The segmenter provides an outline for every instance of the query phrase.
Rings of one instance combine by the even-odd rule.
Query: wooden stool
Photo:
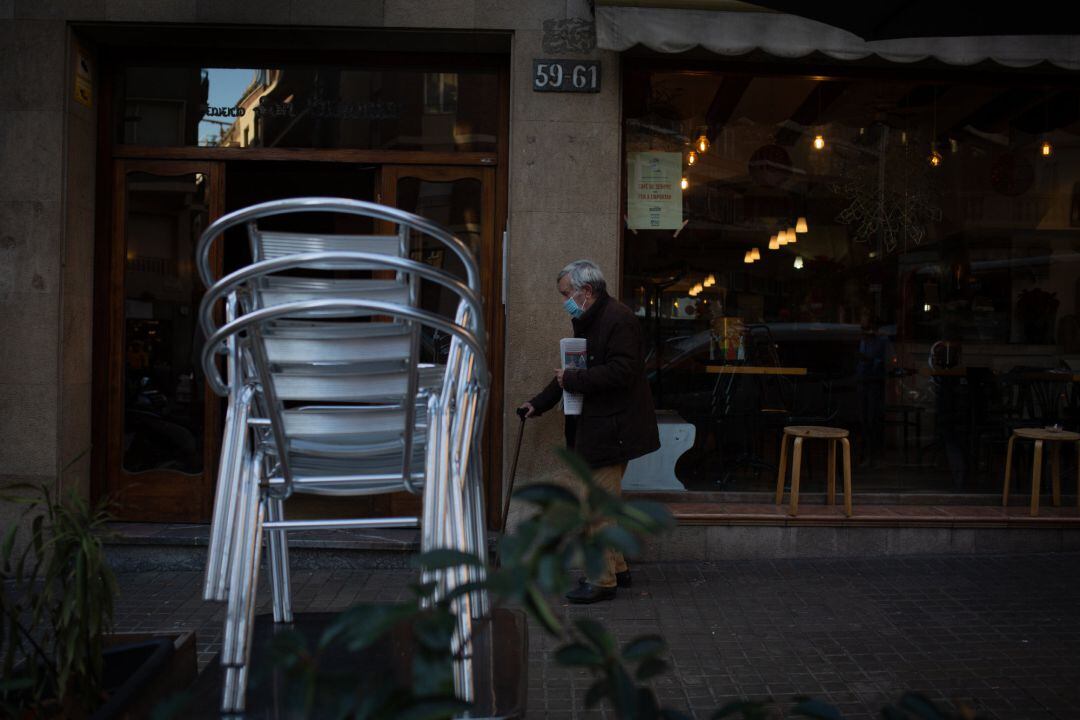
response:
[[[1007,506],[1012,472],[1013,445],[1017,438],[1034,441],[1034,457],[1032,473],[1031,505],[1030,514],[1034,516],[1038,515],[1044,441],[1052,443],[1051,463],[1052,479],[1052,500],[1055,507],[1059,506],[1061,501],[1060,458],[1061,443],[1068,442],[1076,443],[1078,458],[1078,483],[1080,483],[1080,433],[1060,430],[1052,430],[1040,428],[1016,428],[1008,441],[1003,496],[1003,507]],[[1078,487],[1078,505],[1080,505],[1080,487]]]
[[[817,426],[786,426],[782,438],[776,496],[776,505],[782,504],[787,464],[787,446],[789,438],[794,438],[790,503],[790,515],[797,515],[799,484],[802,460],[802,444],[804,439],[823,439],[828,441],[827,494],[828,505],[835,505],[836,447],[837,440],[843,445],[844,497],[846,515],[850,517],[852,513],[851,463],[849,433],[845,429]]]

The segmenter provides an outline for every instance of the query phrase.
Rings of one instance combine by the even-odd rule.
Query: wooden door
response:
[[[428,218],[447,228],[474,251],[479,265],[488,339],[488,365],[494,377],[483,441],[484,473],[489,527],[498,520],[501,494],[501,473],[496,471],[500,466],[501,427],[502,335],[503,310],[501,301],[502,283],[501,232],[496,224],[496,171],[494,167],[456,166],[389,165],[382,168],[380,202]],[[420,251],[417,258],[445,267],[457,276],[460,270],[452,256],[432,248],[433,252]],[[418,512],[419,502],[416,497],[403,493],[392,496],[391,505],[393,515]]]
[[[210,515],[220,432],[220,401],[205,386],[201,365],[202,335],[197,322],[199,302],[204,291],[195,266],[195,247],[202,230],[222,212],[223,176],[221,164],[207,161],[116,161],[113,181],[113,215],[106,273],[107,301],[103,332],[98,336],[104,350],[104,392],[103,427],[97,436],[103,440],[105,491],[116,500],[116,515],[125,520],[174,521],[205,521]],[[220,269],[220,252],[215,251],[212,262]]]

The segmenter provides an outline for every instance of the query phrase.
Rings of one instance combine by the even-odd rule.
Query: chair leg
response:
[[[1052,502],[1054,507],[1060,507],[1061,503],[1060,451],[1061,443],[1057,442],[1053,442],[1051,452],[1052,484]]]
[[[268,533],[267,545],[272,589],[274,621],[278,623],[289,623],[293,621],[291,602],[291,587],[289,569],[287,535],[285,530],[273,530]],[[272,521],[284,521],[284,501],[279,498],[267,498],[267,516]]]
[[[850,443],[848,438],[841,438],[843,454],[844,492],[845,510],[846,516],[851,517],[853,513],[852,486],[851,471],[851,460]]]
[[[1042,468],[1043,450],[1043,440],[1035,440],[1032,483],[1031,494],[1031,506],[1030,513],[1033,517],[1037,515],[1039,506]]]
[[[787,449],[789,437],[786,433],[782,433],[777,484],[775,499],[775,504],[779,506],[782,502],[787,470]]]
[[[790,501],[790,507],[789,511],[792,516],[797,515],[798,504],[799,484],[802,461],[802,455],[803,437],[795,437],[793,445],[792,470],[792,475]]]
[[[1012,435],[1009,439],[1007,446],[1007,450],[1005,466],[1005,473],[1002,502],[1003,507],[1007,507],[1009,495],[1012,472],[1013,456],[1013,452],[1016,436]]]
[[[827,440],[828,446],[827,475],[827,501],[830,506],[835,505],[836,499],[836,440]]]
[[[222,712],[242,712],[245,706],[247,673],[246,669],[250,659],[252,630],[262,542],[262,526],[265,515],[265,503],[260,496],[258,482],[262,460],[259,455],[248,461],[248,470],[241,499],[241,515],[237,530],[236,556],[232,570],[220,664],[226,668],[226,679],[233,678],[232,693],[223,693]],[[236,668],[232,674],[228,672],[229,668]]]

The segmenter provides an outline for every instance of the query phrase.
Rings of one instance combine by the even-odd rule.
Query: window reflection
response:
[[[1080,93],[1073,87],[989,86],[901,81],[631,71],[624,84],[627,191],[623,295],[642,320],[650,345],[649,372],[657,404],[696,429],[694,448],[679,459],[676,474],[687,489],[772,490],[781,430],[785,424],[832,424],[852,431],[859,490],[1000,491],[1005,444],[1015,427],[1077,426],[1080,357]]]
[[[157,176],[145,173],[127,174],[124,227],[126,255],[124,281],[125,347],[123,468],[134,473],[157,469],[196,474],[203,470],[204,387],[198,356],[202,341],[195,318],[202,289],[194,268],[194,247],[208,219],[204,175]]]
[[[350,148],[440,151],[496,151],[498,82],[495,71],[435,72],[308,66],[272,68],[200,68],[132,67],[123,71],[119,129],[122,143],[172,146],[187,145],[233,147]]]

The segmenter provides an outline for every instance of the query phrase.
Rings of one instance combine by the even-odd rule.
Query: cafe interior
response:
[[[1018,429],[1077,430],[1080,419],[1080,93],[1076,86],[1021,73],[873,72],[822,74],[658,68],[628,62],[623,85],[623,144],[627,166],[642,153],[681,153],[682,224],[672,230],[635,227],[628,217],[622,236],[622,298],[641,319],[648,352],[647,369],[664,437],[677,439],[668,479],[646,480],[635,489],[710,492],[752,498],[776,487],[781,435],[788,425],[829,426],[849,431],[855,492],[920,496],[1000,497],[1010,439]],[[1060,457],[1065,477],[1075,478],[1077,460],[1070,448]],[[1017,443],[1015,463],[1031,468],[1033,448]],[[823,471],[815,449],[808,446],[807,467]]]

